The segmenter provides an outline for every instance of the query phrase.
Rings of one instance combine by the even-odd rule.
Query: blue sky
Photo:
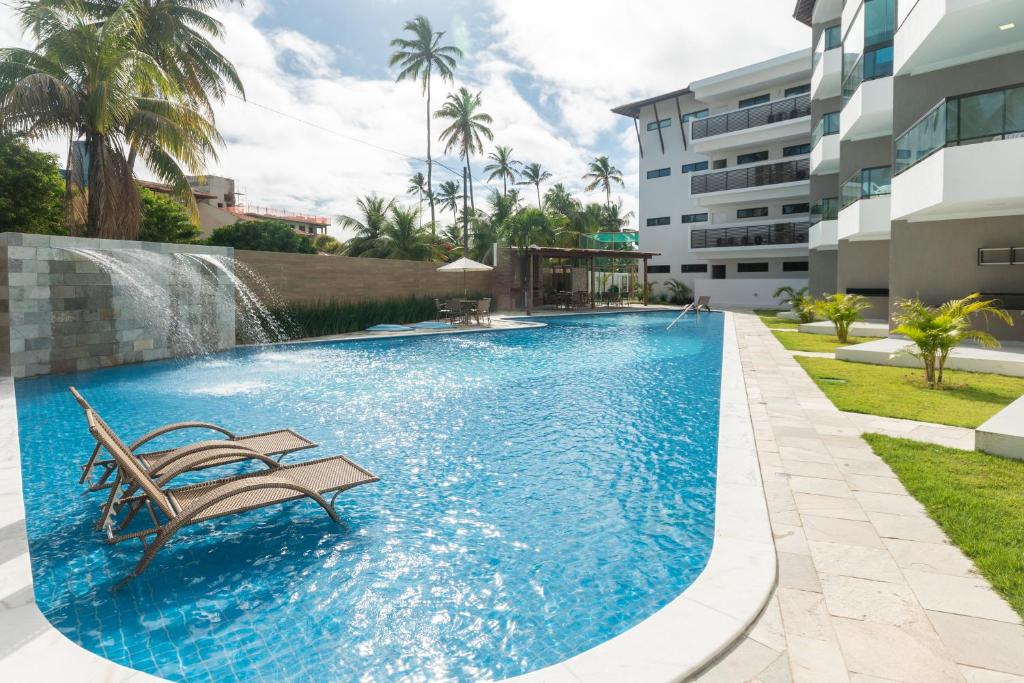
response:
[[[583,197],[580,177],[589,158],[607,153],[628,180],[618,195],[627,209],[636,209],[637,177],[636,139],[629,121],[610,112],[610,106],[684,86],[690,81],[809,45],[809,31],[791,18],[794,0],[637,0],[631,3],[606,0],[463,0],[414,2],[407,0],[248,0],[244,6],[226,5],[217,13],[227,29],[222,49],[235,62],[246,86],[249,104],[230,98],[216,110],[217,122],[228,144],[206,171],[236,178],[254,204],[332,215],[351,211],[357,197],[364,194],[403,195],[410,175],[423,165],[411,158],[425,155],[425,106],[417,84],[395,84],[387,64],[390,42],[405,21],[421,13],[466,53],[454,86],[435,81],[435,106],[459,84],[482,92],[484,109],[494,117],[495,144],[511,145],[522,162],[539,162],[570,189]],[[0,45],[19,41],[6,7],[0,5]],[[482,178],[483,160],[473,159],[475,177]],[[452,176],[435,169],[435,183]],[[459,160],[447,158],[442,162],[458,168]],[[314,123],[317,127],[296,123],[295,118]],[[63,145],[56,140],[50,148],[57,152]]]

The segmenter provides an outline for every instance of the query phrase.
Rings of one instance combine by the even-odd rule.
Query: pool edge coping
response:
[[[769,521],[732,312],[724,311],[714,542],[707,564],[697,579],[670,603],[625,632],[565,661],[509,679],[521,683],[557,681],[573,682],[605,680],[660,681],[680,681],[707,665],[746,632],[764,607],[776,584],[776,552]],[[164,680],[151,674],[129,668],[91,652],[66,637],[47,620],[35,603],[21,483],[20,447],[13,377],[0,377],[0,440],[0,481],[0,627],[0,672],[47,679],[56,675],[81,680],[148,682]]]

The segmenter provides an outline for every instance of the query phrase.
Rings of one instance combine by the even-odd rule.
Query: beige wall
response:
[[[324,300],[357,301],[402,298],[410,296],[440,297],[461,294],[463,290],[463,277],[461,273],[437,272],[440,263],[397,260],[235,250],[236,259],[250,268],[263,278],[283,301],[292,302]],[[493,292],[494,277],[492,272],[466,273],[466,283],[470,292]]]
[[[838,250],[822,250],[816,249],[809,252],[809,263],[810,267],[808,288],[811,295],[818,297],[837,292],[837,284]]]
[[[846,294],[848,289],[889,289],[890,240],[857,241],[843,240],[839,242],[836,290]],[[863,318],[885,320],[888,316],[888,297],[866,297],[873,307],[863,312]]]

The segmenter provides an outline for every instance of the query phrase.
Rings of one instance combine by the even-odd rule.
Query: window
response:
[[[649,218],[645,221],[647,226],[662,226],[670,224],[670,217],[666,216],[667,217],[661,217]]]
[[[656,130],[660,128],[666,128],[671,126],[671,119],[667,118],[652,122],[647,124],[647,130],[649,131]]]
[[[782,214],[785,215],[800,214],[809,213],[809,203],[796,203],[792,204],[786,204],[782,206]]]
[[[684,124],[692,120],[707,118],[709,115],[709,109],[703,109],[701,110],[687,113],[682,115],[682,123]]]
[[[827,28],[823,31],[824,37],[824,46],[825,50],[830,50],[841,46],[841,24],[837,24]]]
[[[769,102],[770,98],[770,94],[765,94],[748,98],[739,101],[738,108],[745,108]]]
[[[807,93],[811,92],[810,91],[810,84],[803,84],[803,85],[787,88],[784,92],[784,97],[789,97]]]
[[[681,170],[682,174],[693,172],[703,171],[708,169],[708,161],[701,161],[703,162],[698,162],[687,164],[682,165]]]
[[[648,265],[647,269],[647,273],[652,274],[666,274],[670,273],[670,265]]]
[[[797,262],[783,262],[783,272],[806,272],[809,270],[807,261],[801,261]]]
[[[737,263],[737,272],[742,273],[750,273],[769,272],[769,262],[755,262],[753,263]]]
[[[810,154],[810,143],[804,143],[806,144],[788,146],[783,148],[783,157]]]
[[[737,219],[741,219],[759,217],[765,217],[768,215],[768,211],[767,207],[758,207],[754,208],[740,209],[736,212]]]
[[[647,179],[659,178],[661,177],[670,176],[671,172],[671,168],[663,168],[659,169],[648,171],[646,175]]]
[[[768,159],[768,151],[760,151],[758,152],[750,153],[739,155],[737,157],[737,164],[744,164],[765,161]]]
[[[681,219],[683,224],[704,222],[708,221],[708,213],[697,213],[693,214],[686,214],[682,215]]]
[[[727,159],[721,159],[713,161],[712,168],[717,169],[722,169],[726,168],[727,164]]]
[[[707,264],[682,264],[680,267],[680,273],[706,273],[708,269]]]

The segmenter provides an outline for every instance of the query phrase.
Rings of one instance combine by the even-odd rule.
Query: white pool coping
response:
[[[679,681],[696,672],[733,644],[760,614],[776,583],[776,555],[764,494],[732,313],[724,312],[724,321],[714,545],[706,567],[694,582],[666,606],[627,631],[587,651],[555,665],[511,679],[520,683],[599,681]],[[20,454],[13,378],[0,378],[0,680],[62,680],[142,683],[163,680],[147,673],[130,669],[82,648],[52,626],[35,604],[22,496]]]

